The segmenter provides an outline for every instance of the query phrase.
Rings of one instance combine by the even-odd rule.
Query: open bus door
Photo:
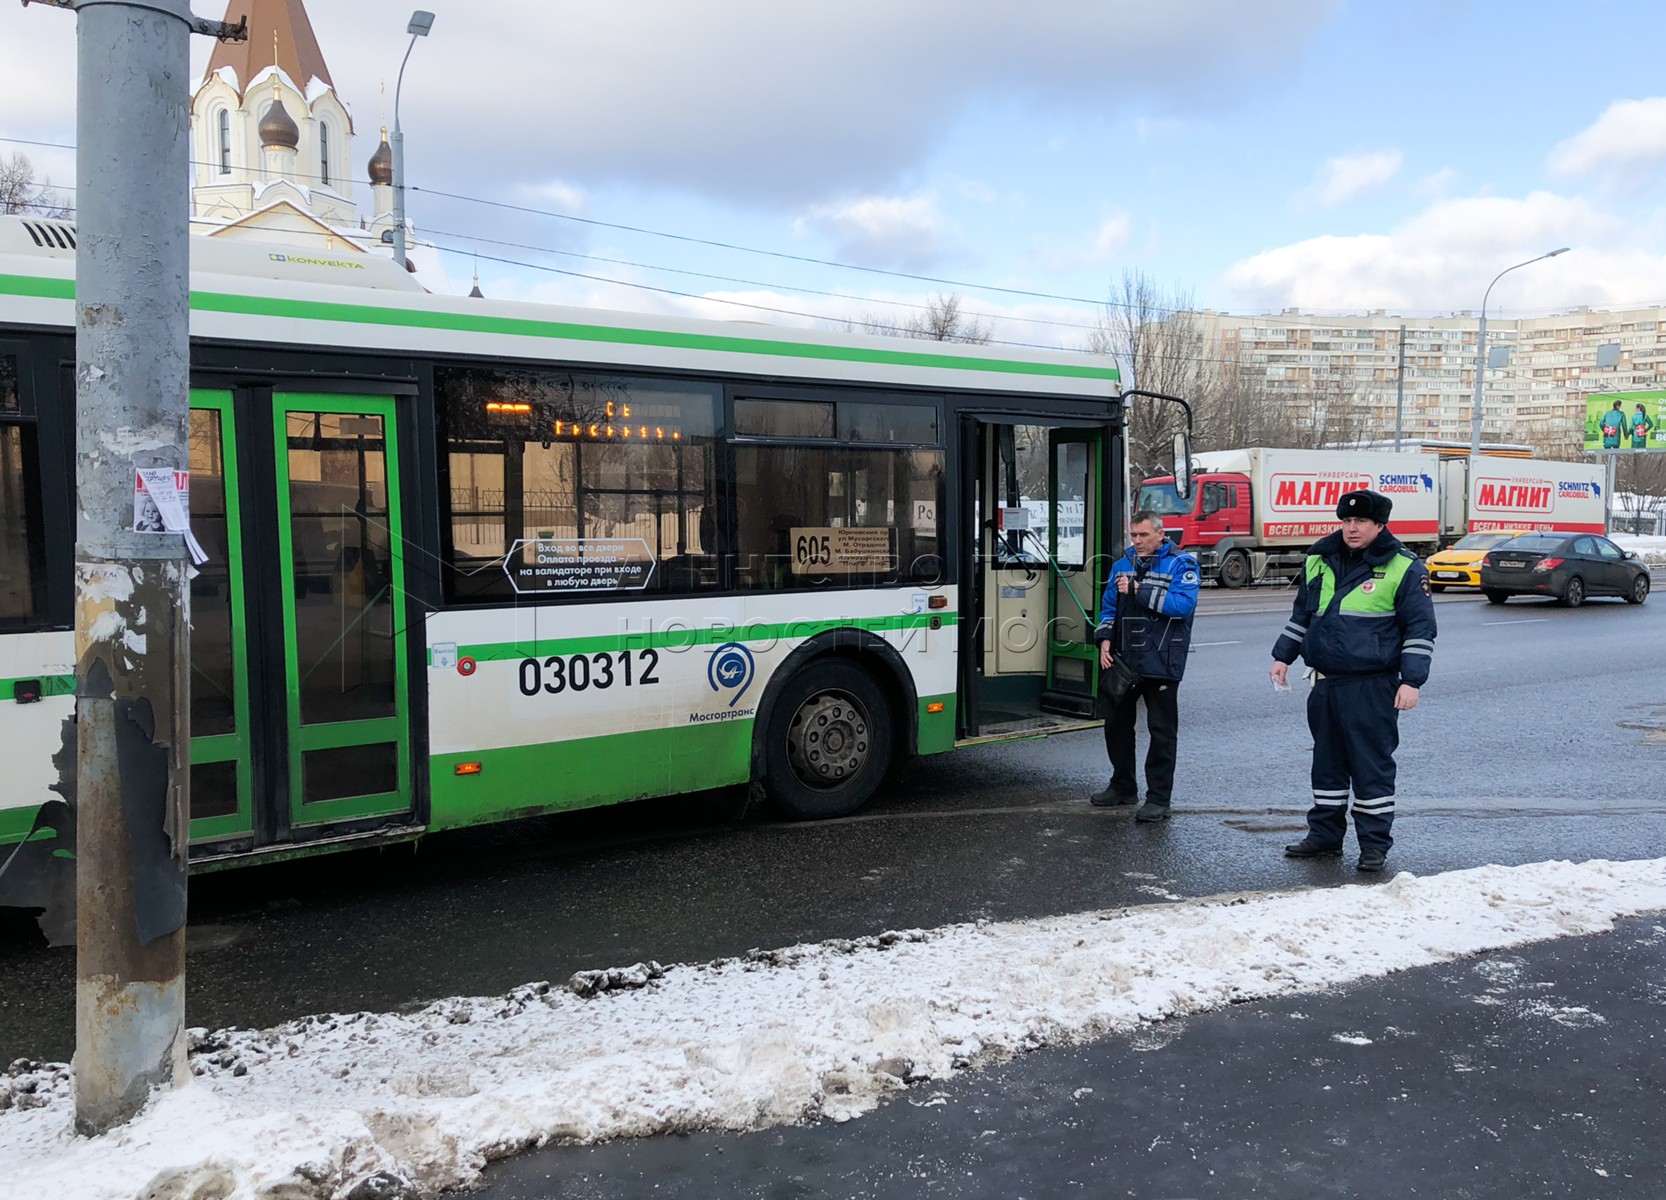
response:
[[[1097,611],[1098,556],[1116,539],[1110,510],[1117,491],[1108,475],[1110,426],[968,416],[962,428],[963,503],[968,511],[965,586],[969,620],[962,622],[960,689],[961,741],[986,740],[1086,728],[1095,720],[1096,661],[1091,640]]]

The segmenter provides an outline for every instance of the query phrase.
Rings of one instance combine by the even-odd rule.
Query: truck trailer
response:
[[[1168,475],[1143,481],[1137,507],[1161,514],[1169,538],[1197,556],[1203,575],[1233,589],[1264,578],[1297,577],[1309,546],[1338,527],[1335,505],[1344,492],[1369,487],[1394,501],[1389,528],[1410,550],[1426,556],[1470,532],[1504,530],[1606,531],[1601,465],[1481,457],[1472,473],[1469,459],[1392,451],[1316,450],[1254,447],[1193,455],[1193,485],[1189,499],[1180,500]]]

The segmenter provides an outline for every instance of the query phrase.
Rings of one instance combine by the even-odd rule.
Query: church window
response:
[[[327,123],[320,122],[319,129],[319,143],[320,183],[324,186],[329,186],[331,182],[330,174],[329,141],[330,128]]]
[[[231,174],[231,129],[229,111],[221,108],[218,115],[220,174]]]

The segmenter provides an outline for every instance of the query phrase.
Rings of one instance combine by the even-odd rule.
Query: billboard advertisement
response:
[[[1651,391],[1594,393],[1587,395],[1583,450],[1592,451],[1666,450],[1666,391]]]

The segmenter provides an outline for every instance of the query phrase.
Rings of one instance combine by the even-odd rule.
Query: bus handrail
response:
[[[1095,621],[1075,593],[1068,585],[1056,560],[1034,530],[1026,528],[1021,532],[1034,540],[1064,591],[1071,599],[1074,605],[1083,617],[1086,629],[1090,631],[1095,628]]]

